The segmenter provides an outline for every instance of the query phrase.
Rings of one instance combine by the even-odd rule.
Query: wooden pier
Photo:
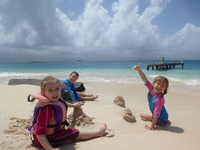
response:
[[[147,65],[147,69],[148,71],[151,66],[152,70],[154,70],[154,68],[158,69],[167,70],[173,68],[175,68],[175,66],[180,65],[181,65],[183,70],[184,66],[183,60],[182,59],[180,63],[176,62],[173,61],[169,63],[165,63],[164,60],[164,58],[162,58],[162,62],[157,63],[153,64],[149,64]]]

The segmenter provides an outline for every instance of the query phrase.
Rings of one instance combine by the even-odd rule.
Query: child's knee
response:
[[[140,113],[140,117],[143,118],[144,118],[145,114],[144,116],[144,113]]]

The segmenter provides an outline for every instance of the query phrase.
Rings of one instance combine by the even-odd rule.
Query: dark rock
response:
[[[83,83],[81,82],[75,82],[74,84],[77,92],[80,92],[85,91],[85,88]]]
[[[11,79],[10,81],[9,79],[8,85],[13,85],[26,84],[35,85],[39,86],[41,81],[40,79]]]

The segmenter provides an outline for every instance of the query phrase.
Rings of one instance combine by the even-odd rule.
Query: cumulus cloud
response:
[[[192,58],[195,59],[199,59],[200,49],[199,50],[200,46],[200,27],[196,27],[192,24],[188,23],[180,30],[173,35],[168,37],[165,37],[163,41],[164,41],[162,45],[163,47],[163,49],[168,49],[169,53],[168,52],[169,57],[171,57],[175,54],[185,59],[187,59],[188,56],[191,56],[190,59]]]
[[[141,15],[138,12],[140,7],[138,0],[120,0],[112,4],[112,8],[113,16],[108,15],[108,11],[102,5],[103,0],[86,0],[83,13],[75,20],[70,20],[69,17],[59,7],[62,1],[52,0],[33,1],[31,0],[21,0],[15,1],[8,0],[0,2],[0,62],[30,61],[34,60],[55,61],[78,60],[76,59],[89,60],[118,60],[151,59],[160,58],[163,56],[173,57],[175,52],[184,58],[188,57],[189,52],[194,53],[194,56],[200,55],[199,49],[200,45],[200,28],[190,23],[187,24],[181,29],[172,35],[165,36],[159,33],[159,26],[152,24],[152,20],[160,15],[170,1],[168,0],[150,0],[149,4]]]

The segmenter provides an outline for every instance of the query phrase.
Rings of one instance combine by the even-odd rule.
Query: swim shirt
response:
[[[74,83],[70,83],[69,79],[65,79],[67,80],[61,80],[61,83],[64,83],[66,88],[66,89],[70,95],[73,101],[76,102],[78,101],[78,95],[76,89],[74,85]],[[65,89],[64,90],[62,87],[61,92],[64,92]]]
[[[161,110],[164,105],[165,101],[163,97],[162,98],[160,91],[159,93],[157,92],[152,91],[153,86],[152,85],[147,79],[147,81],[145,85],[148,89],[149,90],[148,97],[150,110],[152,111],[153,115],[157,116],[159,117],[161,113]]]

